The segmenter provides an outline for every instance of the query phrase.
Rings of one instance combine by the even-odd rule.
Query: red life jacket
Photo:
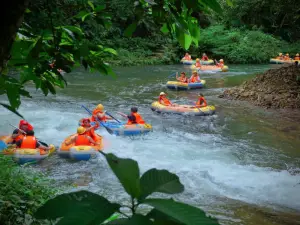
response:
[[[202,59],[204,61],[208,61],[209,60],[207,56],[203,56]]]
[[[94,109],[96,110],[93,110],[92,115],[93,115],[91,119],[91,121],[97,121],[97,119],[95,118],[97,118],[101,121],[106,121],[106,117],[104,113],[102,113],[104,112],[98,109]],[[103,116],[99,118],[98,113],[104,114],[103,115]]]
[[[87,135],[84,133],[85,134],[77,135],[77,137],[75,142],[75,146],[90,146],[91,144],[90,140],[89,140]]]
[[[185,77],[184,78],[182,77],[178,78],[180,79],[180,82],[184,83],[188,83],[188,79]]]
[[[200,62],[196,62],[195,67],[201,67],[201,63]]]
[[[36,149],[37,140],[36,139],[34,136],[25,136],[22,140],[22,142],[20,148],[23,149],[28,149],[26,148],[32,149]]]

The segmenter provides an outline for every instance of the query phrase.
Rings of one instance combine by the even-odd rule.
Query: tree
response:
[[[55,94],[55,87],[63,88],[67,84],[60,71],[70,72],[77,66],[83,66],[91,72],[96,71],[105,74],[113,74],[112,70],[103,60],[103,54],[116,54],[116,50],[97,44],[92,45],[88,42],[89,38],[85,29],[88,20],[95,20],[106,28],[111,27],[111,15],[107,9],[104,1],[74,0],[66,1],[52,0],[13,0],[9,2],[9,7],[5,9],[6,19],[2,21],[4,33],[8,34],[6,39],[2,35],[0,45],[1,52],[0,57],[0,77],[1,95],[6,94],[10,104],[0,103],[4,107],[16,113],[21,103],[20,96],[31,97],[30,93],[25,90],[25,83],[34,82],[37,89],[41,89],[46,96],[49,92]],[[133,1],[134,17],[132,23],[124,30],[124,35],[130,37],[142,19],[151,17],[164,34],[172,36],[178,40],[182,47],[188,49],[192,43],[198,45],[200,34],[199,24],[194,12],[213,10],[218,13],[222,12],[219,3],[215,0],[200,0],[196,1],[186,0],[167,0],[161,1],[147,0]],[[18,68],[21,76],[17,78],[9,73],[8,68]],[[22,22],[26,10],[25,20]]]

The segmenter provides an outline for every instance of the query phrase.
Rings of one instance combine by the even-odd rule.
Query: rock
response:
[[[300,67],[296,67],[293,65],[284,65],[278,69],[271,69],[262,74],[258,75],[251,80],[245,82],[240,86],[225,90],[224,93],[219,96],[220,98],[237,99],[249,101],[256,105],[265,107],[280,108],[300,108],[300,82],[297,82],[297,77],[300,73]]]

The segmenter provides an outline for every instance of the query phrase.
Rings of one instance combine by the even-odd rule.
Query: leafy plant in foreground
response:
[[[116,212],[122,214],[124,218],[114,220],[105,224],[147,225],[149,224],[158,225],[188,225],[219,224],[216,219],[206,216],[204,211],[200,209],[171,199],[149,198],[152,193],[178,194],[184,191],[184,187],[181,183],[178,176],[166,170],[151,169],[147,171],[141,176],[137,162],[131,159],[119,158],[113,154],[108,154],[102,153],[105,157],[110,167],[119,180],[125,190],[131,199],[131,205],[129,206],[111,202],[105,198],[92,192],[84,191],[79,191],[60,195],[46,202],[43,206],[39,208],[35,214],[36,218],[41,219],[55,220],[60,219],[57,224],[61,225],[74,224],[86,225],[97,224],[101,224]],[[137,212],[140,205],[146,205],[152,207],[151,211],[146,214],[141,214]],[[130,208],[130,213],[125,213],[124,208]]]

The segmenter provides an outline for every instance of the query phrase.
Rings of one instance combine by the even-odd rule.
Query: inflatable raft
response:
[[[196,63],[196,61],[194,60],[181,60],[181,62],[185,65],[192,65]]]
[[[273,64],[292,64],[296,62],[297,61],[298,61],[299,64],[300,62],[300,60],[293,60],[294,59],[288,60],[282,60],[274,58],[272,58],[271,60],[270,58],[270,63]]]
[[[184,83],[177,81],[168,81],[166,85],[167,87],[167,88],[171,89],[182,90],[197,89],[202,88],[205,86],[206,82],[205,80],[201,80],[201,82],[199,83]]]
[[[7,146],[3,149],[1,149],[4,155],[11,155],[16,162],[20,164],[29,163],[36,163],[46,158],[52,154],[55,150],[55,146],[54,145],[50,145],[48,146],[52,148],[48,151],[44,151],[43,149],[24,149],[16,148],[15,145]],[[12,142],[12,139],[10,135],[6,136],[1,136],[0,139],[3,143],[8,144],[6,143]]]
[[[195,67],[195,65],[193,65],[192,64],[191,69],[196,69],[200,72],[210,71],[215,72],[227,72],[229,70],[228,66],[224,65],[223,67],[219,67],[215,65],[206,65],[199,67]]]
[[[113,122],[115,123],[109,122],[102,123],[110,133],[115,135],[118,136],[128,136],[139,135],[148,133],[153,130],[151,125],[149,124],[136,124],[128,125],[124,122],[120,123]]]
[[[160,113],[169,113],[186,115],[199,116],[204,116],[213,115],[215,112],[215,108],[214,106],[210,106],[199,108],[193,107],[195,106],[188,105],[168,106],[163,105],[161,104],[157,101],[156,101],[152,103],[151,108],[152,110],[157,112]]]
[[[65,142],[70,140],[72,138],[78,134],[72,134],[65,139],[61,145],[58,151],[58,155],[64,158],[69,158],[80,161],[81,160],[86,160],[86,161],[90,159],[92,155],[96,154],[97,151],[99,151],[103,150],[103,145],[102,138],[100,135],[96,134],[95,142],[101,143],[100,145],[90,146],[75,146],[74,143],[70,144],[71,145],[66,145]]]

